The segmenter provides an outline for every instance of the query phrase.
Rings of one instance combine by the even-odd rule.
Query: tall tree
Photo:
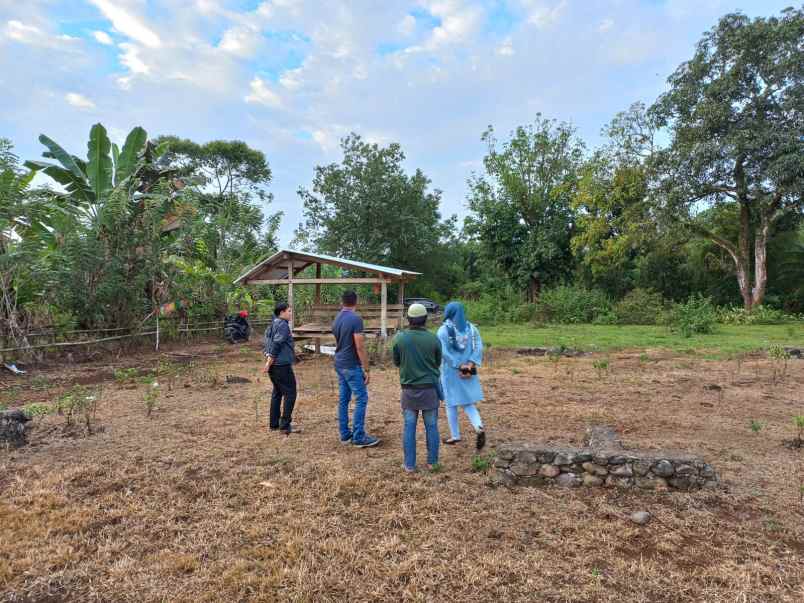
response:
[[[499,146],[492,127],[488,128],[481,138],[489,148],[484,160],[485,174],[470,179],[469,206],[478,216],[469,223],[471,230],[479,237],[487,259],[498,265],[523,289],[532,283],[531,297],[537,294],[539,286],[564,280],[572,273],[573,263],[570,241],[574,231],[574,213],[571,206],[578,180],[578,172],[584,153],[584,146],[570,125],[545,119],[538,115],[534,124],[517,128],[508,140]]]
[[[767,285],[767,249],[777,221],[788,212],[801,212],[804,207],[804,87],[804,10],[789,8],[778,17],[750,19],[742,14],[728,14],[701,39],[691,60],[682,64],[668,80],[670,88],[650,109],[659,126],[668,128],[670,144],[654,153],[651,161],[659,204],[666,213],[725,250],[733,262],[744,306],[748,310],[764,301]],[[711,206],[734,206],[737,236],[730,239],[706,228],[694,215]]]
[[[217,140],[202,144],[172,136],[162,136],[156,139],[156,143],[166,148],[164,160],[189,182],[196,185],[198,217],[187,240],[196,253],[197,259],[213,270],[230,273],[235,272],[276,248],[276,239],[281,213],[271,215],[266,219],[263,209],[271,203],[273,196],[267,189],[272,179],[272,173],[264,153],[248,146],[245,142]]]
[[[429,191],[430,180],[418,169],[411,175],[406,174],[402,166],[405,156],[399,144],[393,143],[385,147],[366,142],[353,132],[340,142],[344,157],[340,163],[316,167],[311,190],[300,187],[299,193],[304,205],[304,221],[297,230],[297,240],[303,245],[322,252],[359,260],[415,270],[425,274],[415,286],[420,289],[426,285],[446,293],[454,276],[451,270],[453,260],[448,242],[455,229],[455,217],[442,221],[439,210],[441,191]]]

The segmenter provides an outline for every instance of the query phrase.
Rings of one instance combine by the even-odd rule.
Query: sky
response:
[[[697,40],[724,14],[738,10],[750,16],[770,16],[794,2],[765,0],[195,0],[0,0],[0,137],[10,138],[22,159],[39,158],[43,149],[37,138],[44,132],[74,154],[84,156],[90,125],[103,122],[114,141],[122,142],[131,127],[142,125],[152,137],[168,133],[199,141],[239,139],[264,152],[273,171],[271,212],[284,211],[279,241],[287,246],[303,216],[297,188],[311,186],[315,166],[338,162],[340,138],[352,131],[377,144],[400,143],[406,156],[406,170],[421,169],[442,194],[442,215],[466,215],[467,177],[482,170],[482,132],[491,124],[501,140],[516,126],[533,122],[537,114],[572,123],[591,149],[601,143],[600,130],[614,115],[636,101],[651,102],[666,89],[666,80],[679,64],[691,57]]]

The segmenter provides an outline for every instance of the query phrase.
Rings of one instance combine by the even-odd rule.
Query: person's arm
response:
[[[394,338],[392,347],[393,357],[394,366],[399,367],[401,364],[401,357],[400,352],[398,346],[399,340],[399,334]]]
[[[438,338],[441,344],[441,347],[443,358],[447,365],[454,369],[458,369],[461,363],[456,356],[452,354],[449,344],[449,337],[445,327],[440,327],[437,333]]]
[[[365,346],[365,337],[363,332],[353,334],[355,348],[364,373],[364,381],[366,385],[368,385],[370,378],[369,370],[370,372],[368,357]]]
[[[474,325],[471,326],[472,334],[471,332],[472,342],[472,351],[468,362],[478,367],[482,365],[483,353],[483,343],[479,332]]]
[[[263,351],[266,358],[267,358],[266,363],[264,367],[264,371],[268,372],[270,368],[273,363],[273,359],[270,355],[271,342],[272,336],[272,331],[273,323],[267,327],[264,338],[264,347]]]
[[[436,364],[440,366],[442,362],[442,358],[443,358],[441,342],[437,341],[435,347],[434,345],[434,350],[436,362]]]

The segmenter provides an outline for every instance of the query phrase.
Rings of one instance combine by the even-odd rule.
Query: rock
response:
[[[591,451],[580,451],[576,456],[576,463],[583,463],[591,461],[595,454]]]
[[[634,482],[633,478],[627,477],[619,477],[610,475],[606,478],[605,485],[609,487],[613,487],[626,488],[632,486]]]
[[[556,455],[553,464],[561,466],[562,465],[571,465],[576,462],[576,454],[572,452],[562,452],[557,454]]]
[[[619,465],[610,471],[611,475],[619,477],[631,477],[633,474],[632,465]]]
[[[603,466],[590,462],[585,462],[582,466],[585,472],[597,476],[605,476],[608,474],[608,470]]]
[[[603,486],[604,482],[603,478],[587,473],[583,477],[583,482],[584,486],[594,487]]]
[[[609,452],[600,451],[595,453],[592,459],[594,463],[602,466],[606,466],[608,464]]]
[[[658,477],[637,477],[635,481],[637,487],[642,489],[651,490],[660,490],[667,489],[668,484],[664,478]]]
[[[639,511],[631,514],[630,519],[635,523],[639,525],[646,525],[650,521],[651,517],[651,513],[644,511]]]
[[[527,450],[519,452],[516,456],[516,460],[522,463],[531,464],[537,462],[537,454],[532,451]]]
[[[633,470],[636,475],[643,477],[647,475],[650,470],[652,464],[652,460],[639,460],[633,464]]]
[[[514,474],[518,476],[529,476],[538,474],[540,466],[535,463],[524,463],[517,461],[510,466],[510,471]]]
[[[494,464],[495,468],[508,468],[510,464],[510,460],[506,460],[498,456],[498,457],[495,458]]]
[[[656,475],[662,477],[671,477],[674,473],[674,469],[673,464],[666,460],[661,460],[654,464],[652,468],[652,472]]]
[[[620,454],[616,454],[608,458],[608,464],[613,465],[620,465],[637,460],[637,459],[632,456],[628,455]]]
[[[578,476],[572,473],[562,473],[556,477],[556,484],[562,487],[567,487],[571,488],[581,486],[582,480]]]
[[[496,473],[496,475],[491,478],[491,485],[495,487],[498,486],[513,487],[517,482],[517,478],[509,471],[505,471],[501,470]]]
[[[690,465],[686,464],[680,464],[675,467],[675,471],[676,475],[683,476],[694,476],[698,474],[698,472],[696,468]]]
[[[698,485],[697,481],[694,477],[688,476],[677,476],[668,480],[669,485],[674,488],[680,490],[686,491],[690,490],[694,488]]]
[[[715,480],[708,480],[703,484],[703,488],[709,490],[713,490],[718,489],[720,485],[719,481]]]
[[[10,410],[8,411],[0,412],[0,445],[14,447],[24,446],[27,442],[26,432],[27,428],[27,423],[31,420],[28,416],[20,410]]]
[[[514,458],[515,452],[514,450],[507,446],[503,446],[505,447],[500,447],[497,451],[497,456],[498,458],[510,461]]]
[[[553,451],[544,450],[537,453],[537,459],[539,463],[546,464],[552,464],[557,454]]]
[[[707,478],[712,478],[716,476],[714,469],[708,464],[704,463],[700,471],[700,476]]]
[[[562,472],[558,466],[546,464],[543,464],[539,471],[539,475],[546,477],[556,477]]]

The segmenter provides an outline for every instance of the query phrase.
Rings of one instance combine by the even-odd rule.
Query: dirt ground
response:
[[[481,372],[488,399],[480,408],[490,437],[484,460],[504,441],[526,439],[580,445],[587,424],[613,424],[630,447],[679,449],[699,454],[719,471],[724,487],[719,491],[647,493],[605,489],[495,488],[490,483],[493,469],[473,471],[473,437],[442,451],[443,471],[405,475],[401,470],[401,419],[394,367],[374,368],[368,412],[369,432],[384,439],[379,448],[361,450],[340,445],[336,425],[336,382],[329,358],[308,359],[297,367],[301,392],[294,418],[304,432],[286,437],[266,430],[267,385],[257,344],[238,348],[199,343],[178,356],[163,352],[159,407],[146,419],[143,382],[116,382],[112,370],[124,367],[154,368],[158,357],[153,353],[132,354],[115,360],[33,371],[23,379],[2,375],[6,403],[52,402],[73,382],[103,387],[93,436],[76,429],[65,434],[63,416],[37,418],[27,448],[0,452],[0,601],[399,601],[804,601],[804,451],[783,445],[795,436],[794,415],[804,414],[804,361],[792,359],[783,382],[771,385],[771,362],[760,357],[724,362],[647,350],[609,355],[609,371],[594,369],[595,356],[554,361],[495,351]],[[627,519],[636,510],[648,510],[654,518],[644,527]],[[245,377],[252,383],[224,384],[226,375]],[[419,465],[423,468],[424,438],[419,427]],[[443,436],[447,425],[442,411],[439,423]]]

